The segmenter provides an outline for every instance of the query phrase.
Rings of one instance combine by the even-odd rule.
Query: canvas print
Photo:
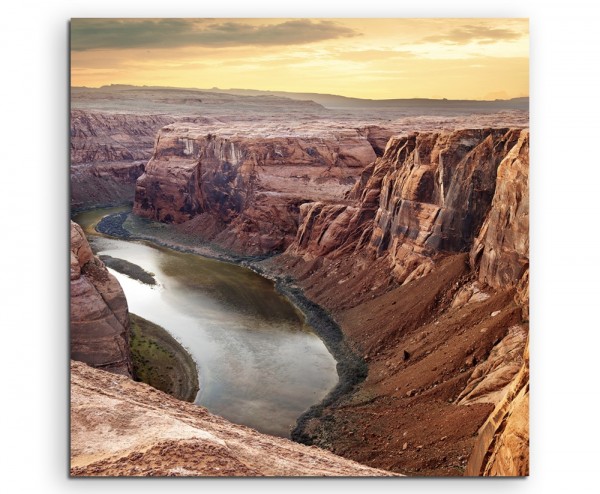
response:
[[[70,476],[306,477],[525,476],[529,474],[529,186],[529,20],[516,18],[420,19],[71,19],[70,24],[71,75],[70,100]]]

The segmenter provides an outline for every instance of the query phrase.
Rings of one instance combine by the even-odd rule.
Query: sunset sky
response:
[[[110,84],[124,84],[204,88],[216,87],[327,93],[374,99],[421,97],[425,98],[478,99],[512,98],[529,95],[529,36],[527,19],[231,19],[72,19],[71,24],[71,85],[95,87]]]

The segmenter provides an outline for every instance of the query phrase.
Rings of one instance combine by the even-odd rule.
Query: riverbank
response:
[[[272,281],[277,291],[295,305],[323,342],[337,363],[338,383],[321,402],[312,406],[299,417],[291,434],[292,440],[310,445],[311,439],[301,432],[304,424],[312,418],[321,416],[323,409],[344,395],[351,393],[355,386],[366,378],[368,370],[367,365],[363,358],[353,352],[347,343],[342,330],[327,310],[311,301],[290,277],[283,277],[272,273],[260,262],[265,260],[266,256],[241,256],[230,253],[221,248],[205,243],[199,246],[197,237],[174,231],[168,225],[139,218],[125,211],[103,217],[95,227],[98,232],[115,237],[129,240],[143,240],[184,253],[194,254],[225,262],[241,265]]]
[[[130,346],[135,378],[178,399],[190,402],[194,401],[199,390],[198,373],[196,364],[188,351],[163,328],[135,314],[130,314]]]

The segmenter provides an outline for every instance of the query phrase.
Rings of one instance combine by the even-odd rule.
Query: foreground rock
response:
[[[93,253],[80,226],[71,221],[70,288],[70,328],[71,358],[116,373],[132,377],[132,365],[129,347],[129,314],[125,296],[117,280],[110,274],[105,266]]]
[[[300,445],[284,439],[261,434],[246,427],[232,424],[200,407],[177,400],[147,385],[91,368],[79,362],[71,362],[71,475],[76,476],[385,476],[391,473],[370,468],[336,456],[328,452]]]

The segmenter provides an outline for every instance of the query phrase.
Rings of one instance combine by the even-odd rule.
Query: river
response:
[[[244,267],[192,254],[182,253],[147,242],[116,239],[95,232],[95,224],[104,216],[127,208],[94,209],[74,215],[73,220],[82,226],[95,253],[108,255],[131,262],[154,274],[157,285],[148,285],[110,269],[122,286],[131,312],[162,326],[187,349],[197,363],[200,387],[195,403],[235,423],[246,425],[264,433],[287,437],[299,416],[312,405],[320,402],[337,383],[336,362],[321,340],[305,322],[302,313],[274,288],[273,282]]]

